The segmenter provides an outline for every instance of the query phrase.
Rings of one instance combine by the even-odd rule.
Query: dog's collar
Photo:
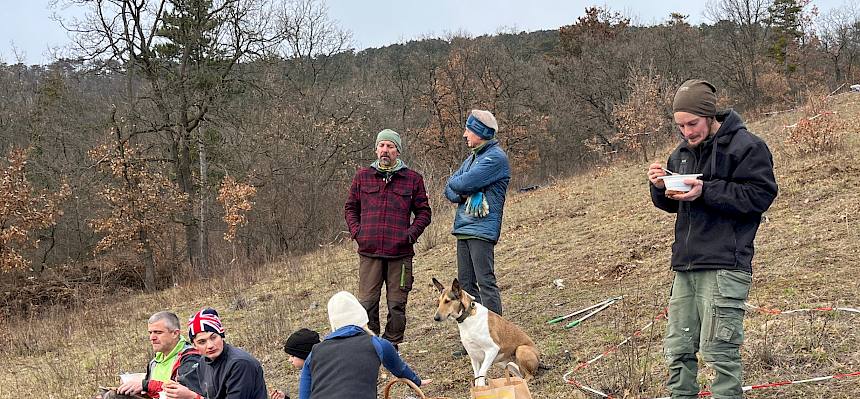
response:
[[[475,308],[474,307],[474,302],[471,303],[468,309],[466,307],[462,302],[460,302],[461,310],[461,315],[456,318],[457,323],[461,323],[466,320],[465,319],[469,317],[471,309]]]

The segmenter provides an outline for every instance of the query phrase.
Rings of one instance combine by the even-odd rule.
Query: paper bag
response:
[[[533,399],[526,383],[522,378],[512,376],[508,370],[506,378],[491,379],[487,379],[489,385],[481,387],[473,387],[471,391],[471,399]]]

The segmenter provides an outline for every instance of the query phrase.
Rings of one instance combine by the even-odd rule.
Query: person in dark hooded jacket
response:
[[[202,357],[196,369],[203,394],[197,394],[177,382],[169,382],[163,386],[169,399],[268,399],[267,390],[260,362],[246,351],[226,343],[224,339],[226,333],[218,312],[211,308],[203,308],[190,317],[188,324],[188,337]]]
[[[698,366],[696,352],[717,372],[710,390],[715,398],[742,398],[742,368],[739,347],[743,340],[744,303],[748,296],[752,278],[752,260],[754,253],[754,241],[763,214],[776,198],[778,189],[774,174],[772,155],[764,141],[747,130],[739,114],[731,109],[717,112],[715,87],[707,81],[693,79],[684,82],[677,91],[673,102],[674,120],[685,140],[670,155],[665,168],[659,163],[651,164],[648,170],[651,200],[658,209],[677,214],[671,264],[675,274],[669,305],[669,321],[664,342],[664,350],[669,371],[668,385],[673,398],[697,398],[699,390],[697,379]],[[662,178],[667,172],[681,174],[702,174],[697,178],[684,180],[692,188],[686,192],[667,190]]]

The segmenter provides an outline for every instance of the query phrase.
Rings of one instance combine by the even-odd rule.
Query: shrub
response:
[[[806,104],[802,107],[804,116],[801,120],[792,125],[784,126],[787,131],[786,144],[789,149],[800,154],[807,154],[825,152],[832,152],[841,146],[846,125],[835,112],[828,110],[827,94],[819,90],[808,90]]]

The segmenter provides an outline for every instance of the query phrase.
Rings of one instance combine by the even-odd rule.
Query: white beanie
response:
[[[355,297],[350,293],[345,291],[341,291],[332,296],[327,305],[330,324],[333,331],[347,325],[355,325],[361,327],[365,326],[369,320],[365,309]]]
[[[496,133],[499,130],[498,123],[496,119],[493,114],[489,111],[485,110],[473,109],[470,114],[476,118],[488,127],[492,128]]]

